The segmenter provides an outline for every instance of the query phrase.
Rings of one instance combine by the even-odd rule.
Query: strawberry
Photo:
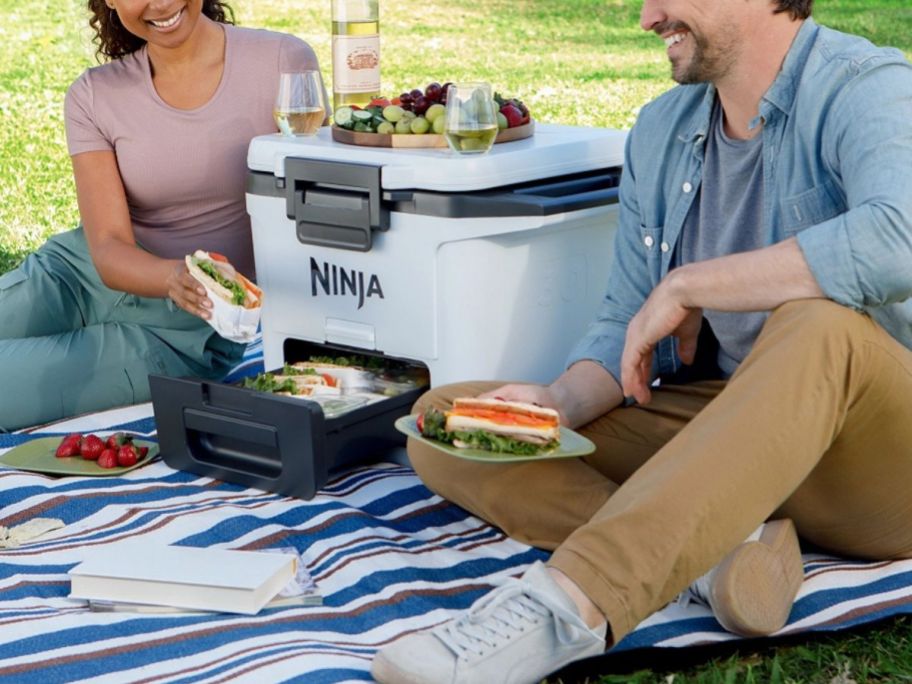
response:
[[[64,458],[78,456],[80,453],[80,441],[64,439],[55,451],[55,457],[60,458]]]
[[[118,463],[117,452],[113,449],[107,448],[102,451],[97,460],[98,466],[105,469],[117,467]]]
[[[117,451],[116,460],[118,465],[122,467],[127,467],[135,465],[138,461],[138,456],[133,444],[123,444]]]
[[[142,446],[138,447],[138,456],[139,460],[140,460],[144,459],[147,455],[149,451],[149,447],[145,446]]]
[[[523,115],[519,108],[511,103],[507,103],[500,108],[500,112],[504,115],[510,128],[522,125],[523,119]]]
[[[88,434],[82,441],[80,449],[80,455],[87,460],[98,460],[98,459],[105,447],[105,445],[101,438],[94,434]]]
[[[105,441],[105,447],[112,449],[116,449],[125,444],[132,444],[133,436],[122,432],[118,432],[109,436]]]

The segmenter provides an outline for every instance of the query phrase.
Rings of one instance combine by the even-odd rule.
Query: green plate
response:
[[[585,456],[595,451],[595,445],[585,437],[565,427],[560,427],[560,447],[549,451],[543,451],[534,455],[518,455],[501,453],[478,449],[457,448],[450,444],[425,437],[420,432],[417,427],[415,414],[398,418],[395,423],[396,429],[410,437],[421,441],[450,455],[469,460],[499,463],[519,461],[526,461]]]
[[[122,474],[149,463],[158,452],[158,443],[146,440],[134,439],[134,444],[138,446],[147,446],[149,450],[148,455],[134,465],[126,467],[102,468],[94,461],[77,457],[57,458],[55,453],[64,436],[56,436],[35,439],[13,448],[0,455],[0,464],[21,470],[53,475],[92,476],[109,476]]]

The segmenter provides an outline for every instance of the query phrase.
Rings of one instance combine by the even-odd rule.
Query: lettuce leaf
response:
[[[443,412],[432,408],[425,412],[422,432],[423,436],[450,444],[455,440],[461,441],[469,447],[493,452],[520,455],[535,455],[543,451],[555,449],[559,444],[556,440],[544,445],[538,445],[482,430],[448,432],[445,427],[446,417]]]
[[[193,257],[193,262],[205,273],[231,292],[232,303],[236,305],[242,305],[245,300],[246,294],[242,285],[235,280],[231,280],[223,276],[214,265],[209,261]]]
[[[242,383],[242,387],[265,392],[288,392],[292,394],[297,394],[297,387],[291,378],[287,378],[280,382],[272,373],[261,373],[253,378],[248,377],[243,379]]]

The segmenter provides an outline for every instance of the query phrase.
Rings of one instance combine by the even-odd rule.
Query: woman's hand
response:
[[[167,279],[168,295],[181,309],[206,320],[211,318],[212,303],[209,299],[205,289],[196,279],[192,277],[183,261],[177,261]]]

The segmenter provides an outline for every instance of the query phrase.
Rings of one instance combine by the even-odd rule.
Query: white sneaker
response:
[[[803,565],[797,533],[791,520],[783,519],[766,523],[726,556],[718,565],[696,581],[682,594],[681,601],[686,604],[692,597],[709,606],[717,620],[728,631],[747,637],[765,636],[776,632],[786,624],[796,595],[803,581]]]
[[[586,625],[569,596],[553,581],[544,565],[537,561],[518,579],[511,578],[474,603],[465,613],[429,631],[403,637],[378,652],[372,663],[371,675],[382,684],[535,684],[550,673],[573,661],[604,653],[606,625],[594,631]]]

